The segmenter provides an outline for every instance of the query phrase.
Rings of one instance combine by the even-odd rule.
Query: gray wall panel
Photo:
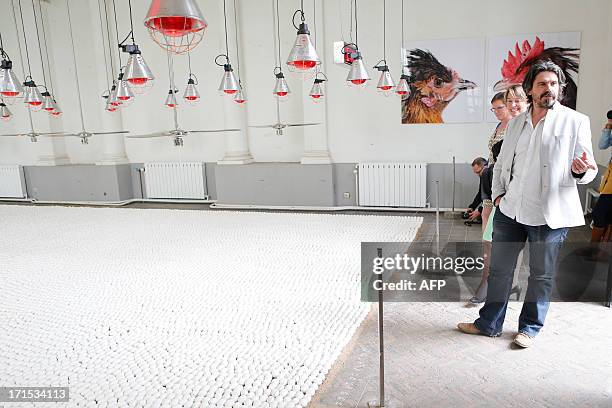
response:
[[[334,206],[333,170],[331,165],[303,165],[296,163],[256,163],[247,165],[216,165],[215,170],[215,178],[217,199],[220,204],[237,204],[299,206]]]
[[[118,182],[117,166],[109,165],[68,165],[64,166],[24,166],[28,187],[28,193],[31,198],[46,201],[117,201],[121,200]]]

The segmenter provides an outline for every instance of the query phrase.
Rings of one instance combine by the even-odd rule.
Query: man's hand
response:
[[[581,157],[577,157],[573,159],[572,166],[571,168],[573,172],[577,174],[581,174],[585,173],[589,169],[597,170],[597,167],[590,162],[587,158],[586,152],[583,152]]]
[[[504,195],[501,195],[499,196],[495,199],[494,204],[496,207],[500,205],[499,204],[503,196]]]
[[[481,214],[478,210],[475,210],[470,213],[469,220],[473,221],[474,220]]]

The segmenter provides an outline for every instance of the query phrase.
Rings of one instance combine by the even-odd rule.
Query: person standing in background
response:
[[[599,190],[600,195],[593,210],[593,227],[592,231],[591,242],[601,242],[608,225],[612,224],[612,157],[610,158],[607,170],[602,179]],[[605,150],[612,146],[612,110],[607,112],[607,122],[604,126],[598,145],[599,149]]]

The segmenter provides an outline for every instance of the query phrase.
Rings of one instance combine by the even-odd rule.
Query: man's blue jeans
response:
[[[518,255],[525,245],[526,240],[529,239],[529,263],[530,271],[527,292],[519,320],[519,331],[533,337],[538,334],[543,325],[549,306],[556,266],[556,261],[559,250],[566,237],[568,228],[552,229],[546,225],[540,226],[529,226],[519,223],[503,214],[498,207],[494,217],[493,238],[487,296],[486,301],[480,312],[480,318],[474,322],[477,328],[484,334],[494,336],[501,334],[510,295]]]

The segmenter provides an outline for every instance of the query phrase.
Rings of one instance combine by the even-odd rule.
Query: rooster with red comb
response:
[[[535,42],[531,45],[528,40],[525,40],[520,47],[518,41],[515,45],[514,55],[510,50],[507,57],[504,61],[501,69],[502,79],[495,84],[494,89],[497,92],[504,91],[510,86],[522,83],[530,67],[537,62],[547,60],[551,61],[561,68],[566,78],[566,86],[563,92],[563,96],[560,101],[563,105],[575,110],[576,106],[577,92],[577,86],[573,78],[578,75],[580,50],[576,48],[571,48],[555,47],[545,48],[545,44],[540,38],[536,36]]]

